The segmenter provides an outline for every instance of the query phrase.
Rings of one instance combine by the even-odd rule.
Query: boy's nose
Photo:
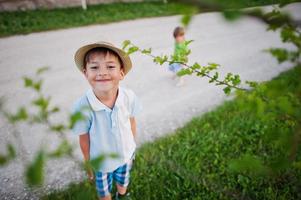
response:
[[[108,72],[109,71],[105,68],[107,67],[100,67],[97,74],[100,75],[106,75]]]

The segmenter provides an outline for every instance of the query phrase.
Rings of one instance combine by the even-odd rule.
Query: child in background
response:
[[[135,94],[131,90],[120,87],[119,83],[131,69],[132,65],[130,58],[124,51],[107,42],[99,42],[86,45],[78,49],[75,55],[75,62],[77,66],[89,83],[91,87],[75,104],[73,109],[74,113],[81,112],[85,119],[79,121],[74,125],[73,130],[74,134],[79,136],[79,142],[85,161],[93,160],[100,156],[114,154],[118,156],[117,158],[106,157],[98,169],[88,170],[88,176],[91,181],[95,181],[99,199],[104,200],[111,200],[111,194],[113,182],[116,182],[117,189],[116,200],[126,196],[127,188],[128,184],[136,147],[135,139],[136,135],[136,124],[135,117],[140,109],[139,103]]]
[[[174,52],[173,56],[175,63],[173,63],[169,65],[169,69],[173,74],[173,79],[175,79],[178,77],[178,80],[179,79],[176,85],[178,86],[182,86],[184,84],[184,80],[183,77],[179,77],[177,75],[177,71],[178,73],[184,66],[184,65],[180,63],[187,63],[188,60],[186,54],[188,50],[185,41],[185,31],[183,27],[176,27],[174,30],[173,35],[175,42]]]

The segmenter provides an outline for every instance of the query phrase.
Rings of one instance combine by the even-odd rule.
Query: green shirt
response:
[[[188,59],[186,54],[188,51],[187,45],[185,44],[185,40],[184,42],[178,43],[176,41],[174,51],[174,57],[175,61],[187,63]]]

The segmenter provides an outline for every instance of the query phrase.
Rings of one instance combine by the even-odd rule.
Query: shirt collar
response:
[[[89,103],[94,111],[98,111],[105,110],[111,111],[111,109],[107,106],[105,105],[97,98],[92,89],[89,89],[86,94],[87,98],[89,102]],[[123,97],[123,93],[121,88],[119,87],[118,91],[118,95],[116,100],[115,103],[114,107],[119,107],[121,105]]]

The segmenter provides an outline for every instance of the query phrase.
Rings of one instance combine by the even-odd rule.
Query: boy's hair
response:
[[[86,65],[89,61],[90,60],[90,56],[95,53],[101,53],[105,55],[110,54],[111,54],[118,58],[118,60],[121,66],[121,69],[123,69],[123,63],[121,59],[118,54],[110,49],[103,47],[95,47],[97,48],[93,48],[86,53],[84,59],[84,66],[83,64],[84,69],[86,69]]]
[[[185,31],[183,27],[179,27],[179,26],[175,28],[173,34],[174,38],[178,37],[176,36],[181,36],[185,34]]]

